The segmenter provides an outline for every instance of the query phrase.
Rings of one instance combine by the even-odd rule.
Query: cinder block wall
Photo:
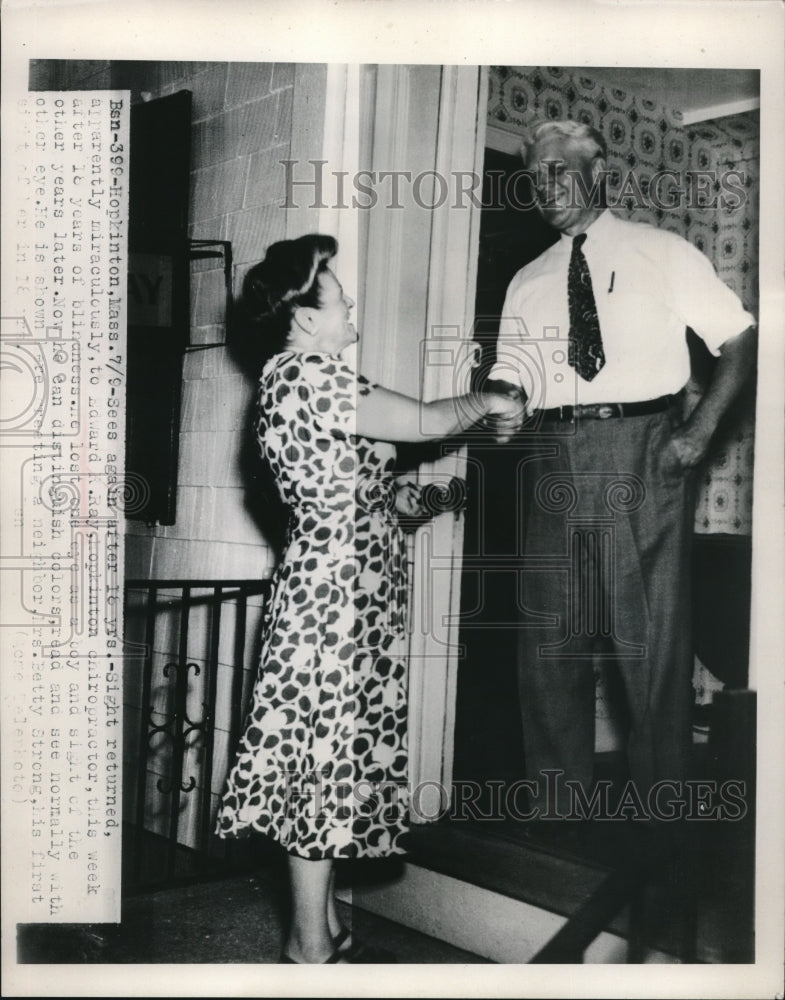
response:
[[[190,237],[233,242],[235,288],[270,243],[285,236],[284,172],[278,161],[290,156],[294,64],[64,60],[33,60],[30,72],[30,89],[129,89],[134,103],[189,89],[193,96],[190,213]],[[266,577],[272,571],[274,556],[263,519],[250,515],[240,462],[253,386],[239,372],[223,347],[187,353],[184,364],[176,525],[165,527],[127,522],[126,575],[131,578]],[[202,345],[222,339],[226,305],[221,260],[194,262],[191,273],[191,342]]]
[[[253,387],[236,368],[224,347],[188,352],[184,364],[176,525],[149,528],[132,521],[127,542],[126,561],[127,575],[157,578],[256,578],[269,576],[275,561],[264,524],[251,514],[241,462]],[[293,64],[164,64],[157,89],[146,88],[153,98],[186,89],[193,93],[190,237],[232,241],[236,288],[247,268],[261,257],[268,244],[284,237],[283,170],[276,162],[289,156],[291,137]],[[192,265],[191,343],[206,344],[222,339],[226,300],[220,259]]]
[[[192,94],[192,136],[189,237],[232,242],[234,263],[233,284],[237,290],[246,271],[285,230],[283,169],[277,162],[290,156],[294,64],[179,62],[113,62],[90,60],[33,60],[30,69],[31,90],[128,89],[134,104],[188,89]],[[126,578],[158,579],[235,578],[266,579],[276,563],[263,503],[255,496],[247,474],[249,449],[248,426],[255,387],[235,366],[225,347],[187,352],[184,361],[176,524],[153,526],[127,521],[125,565]],[[138,595],[130,594],[127,613],[124,712],[124,814],[129,820],[136,812],[136,772],[142,716],[161,726],[172,709],[172,674],[163,672],[167,663],[177,659],[178,621],[175,610],[161,614],[154,642],[151,705],[142,705],[142,655],[134,656],[134,642],[141,651],[144,635]],[[206,344],[223,340],[226,307],[222,260],[194,262],[191,268],[191,344]],[[214,810],[230,757],[228,703],[236,608],[234,602],[223,605],[212,795]],[[210,630],[205,606],[191,611],[187,660],[200,670],[188,670],[188,715],[195,720],[201,719]],[[144,825],[165,834],[169,815],[169,795],[155,789],[158,777],[166,778],[170,748],[167,738],[157,737],[150,744]],[[188,748],[184,765],[184,784],[193,774],[198,785],[183,798],[179,824],[179,841],[194,843],[204,747],[197,739]],[[250,597],[247,615],[244,667],[246,692],[256,668],[262,598]],[[171,595],[159,592],[159,603]]]
[[[184,360],[176,524],[168,527],[149,527],[130,521],[126,549],[126,575],[147,578],[267,578],[276,563],[267,528],[250,491],[247,470],[249,410],[253,402],[254,385],[236,368],[225,347],[188,352]],[[284,237],[283,171],[277,161],[290,155],[294,65],[232,63],[211,65],[165,64],[157,90],[146,88],[153,98],[186,89],[193,93],[191,185],[189,235],[196,239],[231,240],[234,260],[234,286],[237,290],[247,269],[260,258],[269,244]],[[226,302],[221,260],[193,263],[191,275],[191,343],[207,344],[223,340]],[[209,631],[206,616],[195,615],[190,622],[189,660],[203,669],[189,676],[189,701],[194,707],[192,718],[200,718]],[[168,796],[157,793],[155,778],[167,770],[167,747],[151,747],[145,824],[163,833],[168,820]],[[198,741],[188,749],[184,770],[185,780],[194,775],[197,787],[182,799],[185,806],[178,825],[180,842],[193,843],[197,818],[194,807],[201,795],[202,747]],[[230,758],[228,705],[219,697],[211,800],[215,810]],[[159,673],[176,648],[176,632],[171,641],[156,641],[153,682],[154,720],[162,722],[171,690]],[[257,665],[260,598],[249,599],[245,664],[245,689]],[[232,644],[226,643],[219,656],[219,689],[229,691]],[[137,684],[127,685],[126,720],[136,731],[137,708],[141,706]],[[232,625],[233,605],[224,608],[222,632]]]

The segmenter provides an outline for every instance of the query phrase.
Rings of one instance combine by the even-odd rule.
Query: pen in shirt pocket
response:
[[[615,277],[615,271],[612,271],[610,279],[610,282],[608,290],[608,294],[612,293],[613,292]]]

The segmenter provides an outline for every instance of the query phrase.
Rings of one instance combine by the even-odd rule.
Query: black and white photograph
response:
[[[3,964],[11,995],[283,995],[782,996],[783,949],[783,415],[783,11],[779,3],[535,4],[380,2],[271,5],[267,15],[231,5],[175,5],[180,29],[144,3],[137,18],[91,4],[41,11],[40,32],[21,3],[5,10],[0,452],[2,458]]]

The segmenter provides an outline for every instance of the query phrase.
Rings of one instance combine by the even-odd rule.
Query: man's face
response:
[[[595,177],[604,166],[602,159],[587,157],[579,145],[572,140],[556,136],[542,138],[532,150],[531,157],[527,165],[535,177],[539,211],[544,219],[558,231],[572,235],[582,231],[596,217],[598,205],[591,193]]]

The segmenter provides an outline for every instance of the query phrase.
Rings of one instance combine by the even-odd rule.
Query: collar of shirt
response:
[[[685,239],[655,226],[623,220],[605,209],[586,231],[585,253],[591,277],[607,364],[591,382],[581,379],[568,364],[569,305],[568,274],[572,237],[564,236],[518,273],[512,281],[503,308],[493,377],[523,386],[535,410],[570,404],[641,401],[679,392],[690,376],[690,359],[684,330],[688,325],[704,338],[713,354],[725,340],[754,322],[734,294],[717,276],[709,260]]]
[[[587,239],[584,245],[586,247],[590,246],[594,241],[605,239],[614,227],[616,220],[609,208],[604,210],[585,231]],[[565,249],[571,252],[572,245],[574,237],[564,233],[560,233],[560,246]]]

